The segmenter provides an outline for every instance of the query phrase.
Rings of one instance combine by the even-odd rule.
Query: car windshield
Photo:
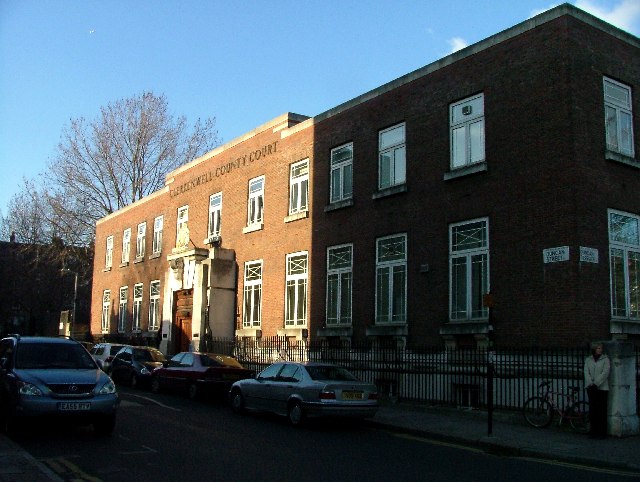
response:
[[[91,356],[80,344],[56,343],[21,343],[17,345],[16,360],[16,368],[25,369],[48,369],[52,368],[71,369],[95,369],[96,365]]]
[[[160,351],[153,349],[149,350],[145,349],[134,349],[134,359],[145,362],[161,362],[165,360],[164,355]]]
[[[344,368],[335,366],[307,366],[306,369],[310,376],[313,380],[334,381],[356,381],[359,379]]]

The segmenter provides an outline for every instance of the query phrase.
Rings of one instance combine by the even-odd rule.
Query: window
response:
[[[334,203],[352,198],[352,180],[353,158],[353,143],[344,145],[331,150],[330,193],[330,202]]]
[[[108,236],[106,240],[106,250],[105,267],[109,269],[112,267],[113,257],[113,236]]]
[[[294,214],[304,212],[308,210],[308,195],[309,173],[309,163],[308,159],[293,164],[291,165],[290,174],[290,197],[289,214]]]
[[[352,245],[346,245],[327,248],[327,291],[326,322],[327,326],[332,325],[351,325],[352,278],[352,253],[353,249]]]
[[[489,292],[489,260],[488,237],[488,219],[480,219],[456,224],[450,226],[450,320],[455,321],[468,321],[488,318],[488,308],[483,305],[483,296]]]
[[[160,280],[150,282],[150,294],[149,317],[149,322],[148,331],[155,331],[159,330],[160,324]]]
[[[178,209],[177,219],[176,238],[176,247],[184,247],[188,245],[189,240],[188,217],[188,206],[183,206]]]
[[[210,196],[209,207],[208,236],[220,236],[221,222],[222,196],[222,193],[218,193]]]
[[[134,285],[133,310],[132,331],[140,331],[141,327],[141,313],[143,293],[143,283],[139,283]]]
[[[248,215],[248,226],[263,223],[264,193],[264,186],[265,180],[264,175],[249,181]]]
[[[118,331],[122,333],[126,331],[127,317],[127,307],[128,291],[128,287],[120,287],[119,309],[118,314]]]
[[[155,218],[154,223],[153,244],[152,249],[154,255],[161,253],[162,248],[163,226],[163,216],[159,216]]]
[[[111,290],[104,290],[103,293],[102,316],[101,317],[101,328],[103,333],[109,333],[110,323],[111,299]]]
[[[123,234],[122,249],[122,254],[121,261],[123,265],[129,262],[130,251],[131,235],[131,228],[127,228]]]
[[[286,262],[286,301],[285,326],[289,327],[293,327],[306,325],[307,278],[308,274],[308,252],[298,253],[287,255]]]
[[[144,257],[145,253],[146,237],[146,222],[139,224],[137,228],[136,249],[136,258],[140,258]]]
[[[607,149],[630,157],[634,157],[633,125],[632,110],[632,100],[630,87],[605,77],[604,82],[605,125]]]
[[[405,134],[405,124],[403,123],[379,132],[379,182],[378,189],[384,189],[393,186],[405,183],[406,175],[406,157]]]
[[[244,277],[243,325],[245,328],[258,327],[261,325],[261,306],[262,284],[262,260],[245,262]]]
[[[457,169],[481,162],[485,161],[484,122],[484,107],[483,94],[478,95],[450,105],[451,164],[451,169]]]
[[[611,293],[611,313],[614,318],[623,318],[635,321],[640,321],[640,216],[616,211],[609,210],[609,226]]]
[[[377,239],[376,262],[376,323],[406,323],[407,253],[407,235],[403,234]]]

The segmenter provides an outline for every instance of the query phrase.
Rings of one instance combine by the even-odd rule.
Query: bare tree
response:
[[[128,205],[146,196],[162,187],[169,172],[212,149],[219,142],[214,119],[198,120],[189,131],[185,117],[174,118],[169,112],[166,97],[147,92],[138,96],[118,101],[102,108],[99,116],[89,124],[84,118],[72,119],[63,132],[57,155],[48,167],[47,178],[49,183],[47,199],[52,211],[51,221],[55,231],[62,234],[67,241],[77,245],[86,245],[92,239],[96,220]]]
[[[7,215],[2,217],[1,226],[2,238],[7,239],[11,238],[19,242],[29,244],[36,244],[51,240],[51,235],[47,221],[49,217],[46,197],[35,180],[31,180],[24,178],[20,190],[12,196],[7,207]]]

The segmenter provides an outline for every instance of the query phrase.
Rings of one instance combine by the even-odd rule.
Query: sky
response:
[[[230,141],[288,111],[313,117],[364,93],[510,27],[563,2],[548,0],[139,0],[0,0],[0,214],[6,215],[8,202],[20,189],[23,179],[33,179],[44,172],[47,164],[54,158],[64,128],[75,118],[96,119],[102,106],[147,92],[165,96],[172,115],[186,117],[190,126],[198,119],[215,118],[221,141]],[[640,0],[569,0],[573,4],[634,35],[640,37]]]

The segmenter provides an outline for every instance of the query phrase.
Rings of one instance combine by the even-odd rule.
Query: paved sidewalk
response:
[[[558,426],[555,420],[548,428],[535,428],[528,426],[519,412],[494,412],[492,420],[492,432],[489,436],[487,411],[460,409],[449,407],[430,407],[424,404],[401,403],[384,403],[372,421],[376,425],[407,433],[463,445],[477,447],[489,452],[504,455],[538,458],[599,467],[621,469],[638,473],[640,478],[640,435],[622,438],[610,437],[604,440],[594,440],[583,434],[575,433],[567,426]]]
[[[518,412],[493,412],[492,435],[488,435],[487,411],[458,409],[447,407],[436,407],[420,404],[384,402],[379,411],[370,423],[375,426],[457,444],[479,448],[487,452],[502,455],[538,458],[605,468],[618,469],[637,473],[640,479],[640,435],[623,438],[610,437],[605,440],[592,440],[585,435],[572,432],[570,428],[553,424],[549,428],[538,429],[529,427]],[[63,481],[55,473],[30,455],[9,438],[0,434],[0,482]]]

